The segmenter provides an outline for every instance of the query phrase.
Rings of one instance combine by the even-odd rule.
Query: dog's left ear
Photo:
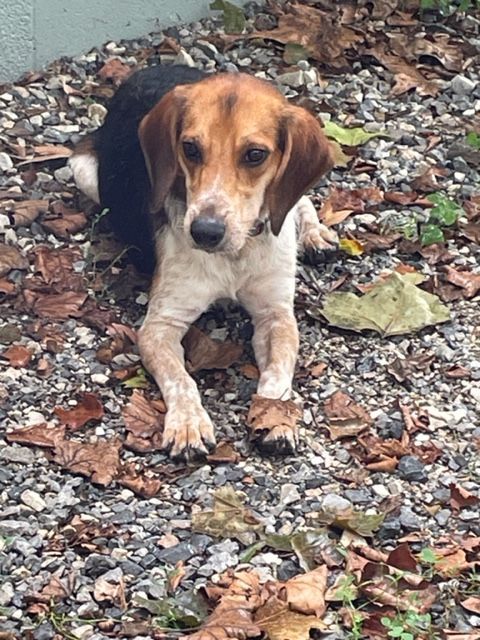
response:
[[[287,108],[282,119],[279,132],[279,144],[282,151],[282,159],[276,174],[266,193],[266,203],[270,213],[270,222],[273,235],[278,235],[287,214],[306,191],[317,183],[321,177],[334,166],[329,143],[318,120],[305,109],[291,106]]]

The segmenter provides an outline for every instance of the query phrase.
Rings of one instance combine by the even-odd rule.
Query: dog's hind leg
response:
[[[98,158],[94,146],[92,136],[88,136],[79,143],[70,159],[68,163],[72,171],[75,182],[80,191],[96,203],[100,204],[98,181]]]

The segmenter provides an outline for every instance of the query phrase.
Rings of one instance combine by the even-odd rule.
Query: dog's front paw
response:
[[[288,455],[295,452],[298,440],[297,421],[302,413],[299,408],[292,400],[277,400],[256,395],[252,397],[252,402],[247,419],[247,424],[251,431],[251,439],[261,451],[270,454]]]
[[[331,260],[338,250],[339,239],[337,233],[322,224],[312,226],[303,233],[300,239],[304,249],[304,253],[305,261],[311,264],[317,264]]]
[[[207,413],[200,403],[194,405],[172,406],[168,409],[165,419],[162,447],[169,451],[172,458],[181,459],[190,459],[207,455],[208,451],[214,448],[216,442],[213,425]]]

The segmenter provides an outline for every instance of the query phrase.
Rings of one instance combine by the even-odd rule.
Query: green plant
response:
[[[467,144],[478,150],[480,150],[480,134],[472,131],[467,134],[466,139]]]
[[[426,198],[434,205],[431,209],[427,223],[423,225],[420,230],[420,241],[423,246],[428,246],[435,243],[442,242],[445,240],[443,228],[454,225],[463,212],[463,209],[452,200],[443,194],[437,193],[433,193]]]
[[[405,612],[399,612],[393,617],[389,617],[385,616],[381,618],[381,623],[388,631],[387,636],[391,638],[396,638],[400,640],[415,640],[418,638],[424,638],[426,634],[432,639],[432,627],[431,617],[429,613],[421,614],[414,610],[410,610]]]

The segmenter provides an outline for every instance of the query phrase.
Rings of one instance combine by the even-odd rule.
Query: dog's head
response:
[[[293,106],[270,84],[246,74],[218,74],[194,84],[178,86],[163,97],[140,123],[139,136],[152,186],[152,212],[161,209],[178,176],[184,178],[186,195],[186,212],[183,222],[183,230],[195,247],[205,250],[237,253],[268,217],[273,234],[279,234],[286,215],[304,193],[318,181],[332,166],[329,144],[317,119],[301,108]]]

